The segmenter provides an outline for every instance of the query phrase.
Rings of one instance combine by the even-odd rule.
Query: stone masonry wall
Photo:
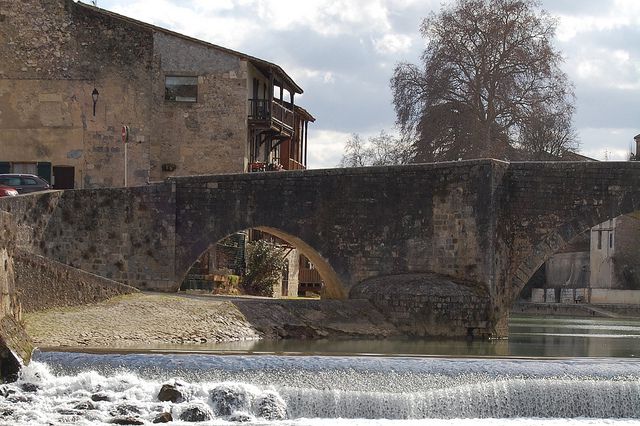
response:
[[[614,264],[615,284],[617,288],[629,290],[640,290],[640,212],[636,212],[636,214],[619,217],[616,222],[616,226],[614,238],[615,252],[613,260]]]
[[[25,313],[61,307],[77,306],[100,302],[115,296],[137,292],[135,288],[74,268],[28,252],[19,251],[15,257],[16,273],[16,287],[21,296],[22,308]]]
[[[318,268],[325,281],[328,297],[345,297],[352,286],[367,278],[398,273],[431,271],[486,285],[489,281],[491,264],[486,254],[491,252],[492,237],[492,161],[392,167],[289,172],[174,178],[177,194],[176,275],[184,273],[209,244],[239,230],[250,228],[260,228],[289,242],[310,259]]]
[[[194,41],[158,32],[154,34],[155,51],[160,63],[159,77],[154,84],[154,142],[151,153],[151,180],[158,180],[171,175],[187,175],[241,172],[245,171],[245,163],[247,139],[247,80],[246,61],[242,61],[237,57]],[[166,76],[194,76],[198,78],[198,101],[194,103],[164,100]],[[177,165],[176,171],[163,171],[161,166],[166,163]]]
[[[149,141],[151,127],[148,116],[150,112],[153,40],[150,30],[126,24],[122,21],[67,0],[11,2],[0,0],[0,39],[9,41],[0,45],[0,107],[3,113],[0,119],[0,141],[3,147],[0,161],[33,163],[49,162],[54,166],[72,166],[75,170],[75,187],[123,186],[124,156],[120,133],[122,125],[130,125],[133,141]],[[148,179],[149,161],[149,147],[147,143],[133,146],[128,153],[129,183],[143,183]],[[94,88],[100,92],[94,115],[92,95]]]
[[[19,223],[18,240],[20,247],[90,272],[144,289],[176,291],[190,266],[210,245],[239,230],[255,228],[269,232],[296,247],[316,265],[325,282],[328,298],[346,298],[353,286],[372,277],[413,273],[434,273],[447,276],[455,282],[472,283],[487,294],[492,305],[485,318],[502,335],[506,332],[508,311],[522,287],[545,260],[579,233],[609,218],[640,210],[640,163],[507,163],[488,160],[390,167],[279,172],[170,178],[164,183],[134,188],[54,192],[0,199],[0,209],[13,213]],[[465,301],[459,309],[469,308]]]
[[[75,167],[75,188],[124,187],[125,149],[121,139],[121,129],[125,124],[130,130],[127,151],[128,186],[139,185],[175,174],[182,175],[239,172],[245,170],[247,139],[247,61],[219,48],[71,0],[22,0],[18,2],[0,0],[0,39],[8,41],[0,44],[0,111],[0,142],[3,148],[0,154],[0,162],[25,163],[48,162],[55,166]],[[198,76],[198,101],[194,103],[165,101],[165,78],[168,74]],[[162,171],[162,164],[176,164],[176,171]],[[99,93],[94,112],[92,93],[95,88]]]
[[[403,274],[405,275],[383,276],[369,279],[362,282],[352,289],[350,294],[352,298],[367,299],[386,316],[388,320],[404,333],[416,336],[446,337],[459,336],[489,336],[492,331],[488,320],[491,307],[491,300],[486,290],[474,283],[457,282],[447,277],[434,274]]]
[[[161,291],[176,290],[174,276],[175,207],[174,194],[170,185],[154,185],[146,187],[94,190],[55,191],[0,199],[0,209],[13,213],[19,223],[18,246],[26,251],[43,256],[76,268],[143,289],[152,289]]]
[[[16,224],[12,216],[0,210],[0,382],[16,380],[20,366],[29,362],[33,348],[32,343],[21,325],[21,317],[22,311],[19,294],[15,284],[14,261],[14,255],[16,239]]]
[[[15,287],[15,282],[14,263],[13,256],[15,248],[16,226],[9,214],[0,211],[0,313],[0,317],[9,316],[13,318],[17,321],[21,321],[21,307],[18,298],[18,294]]]
[[[496,264],[494,281],[497,289],[495,306],[508,309],[528,280],[545,261],[579,234],[604,221],[628,213],[640,210],[640,163],[634,162],[556,163],[511,163],[496,190],[498,201],[496,236],[496,258],[501,262]],[[503,313],[497,313],[502,318],[508,317]]]

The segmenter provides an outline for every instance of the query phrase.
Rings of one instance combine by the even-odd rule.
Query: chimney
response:
[[[635,161],[640,161],[640,134],[639,134],[634,137],[634,139],[636,144],[636,148],[635,155],[634,157]]]

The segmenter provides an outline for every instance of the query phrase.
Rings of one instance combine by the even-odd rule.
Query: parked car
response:
[[[29,193],[39,191],[47,190],[51,188],[48,182],[37,176],[28,174],[0,174],[0,185],[8,186],[13,188],[20,194]]]
[[[11,196],[16,196],[19,194],[18,193],[15,189],[11,187],[5,186],[0,185],[0,197]]]

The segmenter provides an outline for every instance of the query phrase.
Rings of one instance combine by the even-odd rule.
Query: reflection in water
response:
[[[524,316],[512,316],[510,323],[510,338],[506,340],[434,340],[420,339],[386,340],[304,341],[297,340],[238,342],[216,345],[215,350],[234,352],[324,354],[376,354],[454,356],[579,357],[640,357],[640,319],[581,319],[562,317],[557,318]]]
[[[512,316],[510,323],[510,338],[506,340],[478,340],[470,341],[462,339],[452,340],[404,339],[364,340],[284,340],[274,341],[266,340],[197,345],[163,345],[146,348],[152,351],[217,353],[280,354],[369,355],[421,356],[520,357],[640,357],[640,319],[607,319],[597,318],[581,319],[562,317],[557,318],[525,316]]]
[[[509,346],[511,355],[520,356],[564,357],[568,356],[581,357],[640,357],[640,320],[636,319],[547,318],[520,316],[514,316],[511,320]]]

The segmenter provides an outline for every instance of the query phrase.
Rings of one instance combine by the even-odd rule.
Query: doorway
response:
[[[53,166],[54,186],[53,184],[54,189],[75,189],[75,168],[71,166]]]

